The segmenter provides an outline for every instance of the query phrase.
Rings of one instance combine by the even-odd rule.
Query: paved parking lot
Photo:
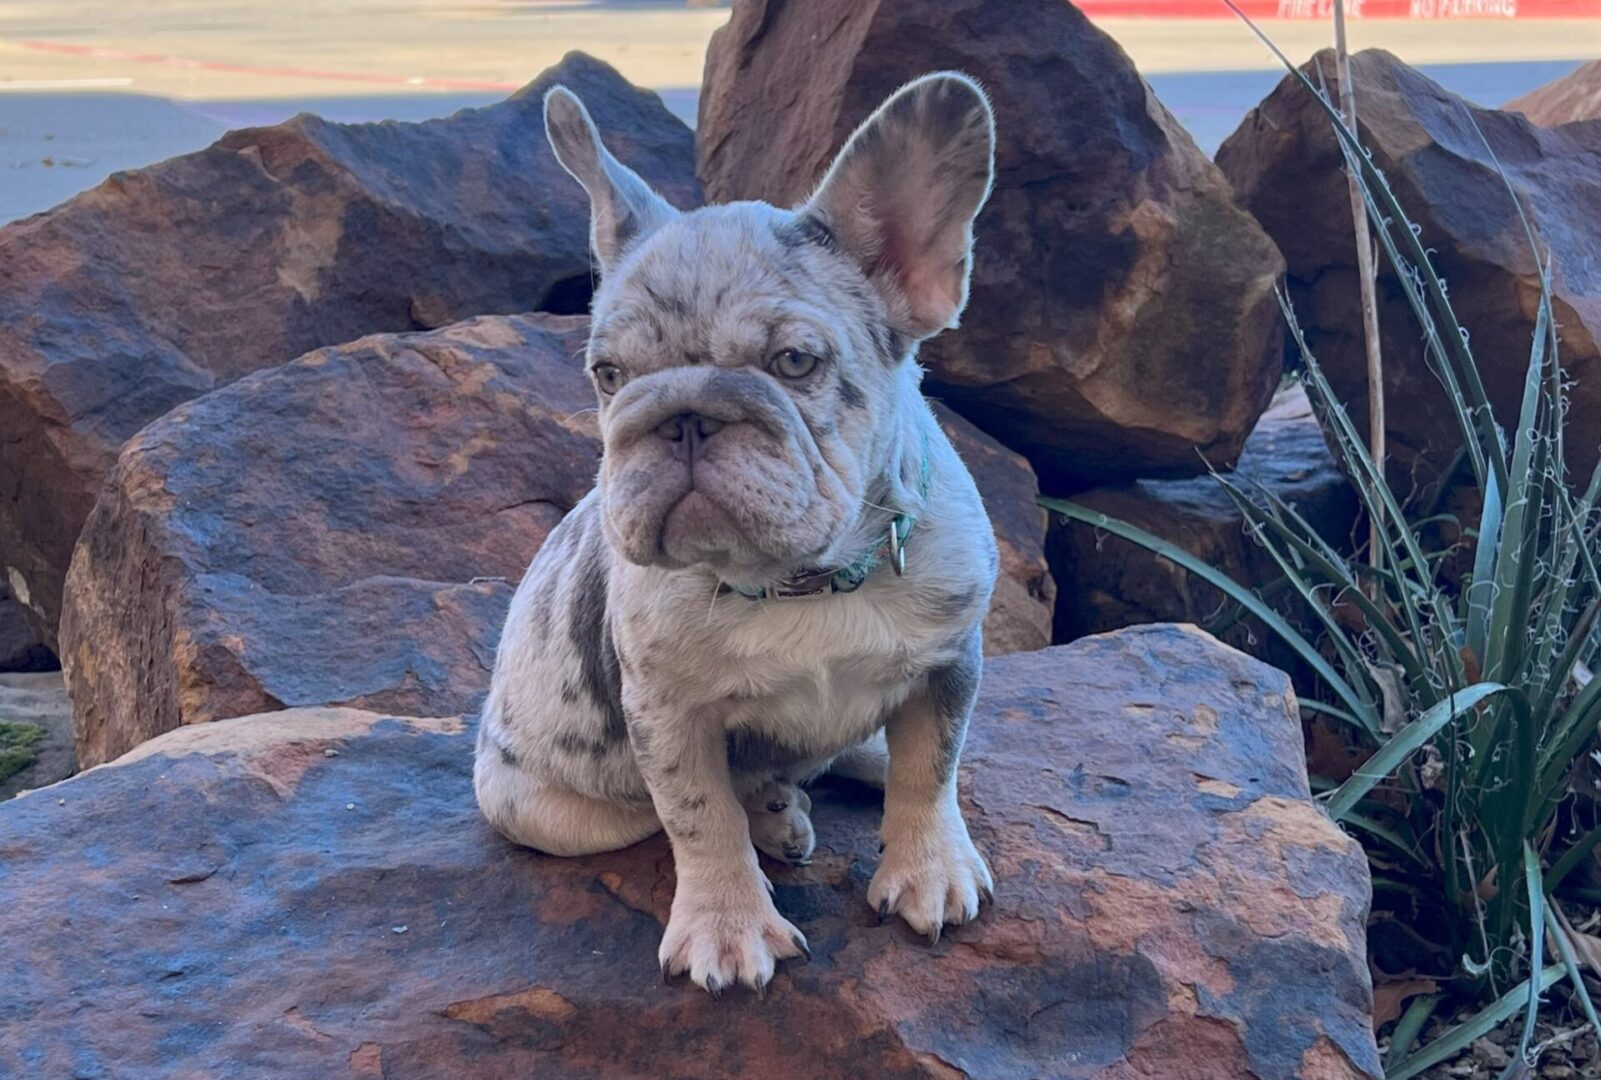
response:
[[[305,108],[345,120],[423,118],[501,97],[576,47],[607,60],[633,81],[660,90],[671,108],[692,123],[706,42],[728,10],[643,0],[0,0],[0,222],[46,208],[110,174],[200,147],[231,126],[274,122]],[[1497,104],[1601,54],[1601,21],[1466,20],[1353,22],[1352,47],[1382,45],[1483,104]],[[1100,22],[1126,48],[1167,105],[1210,150],[1278,78],[1272,58],[1244,27],[1230,19],[1181,21],[1117,19]],[[1326,24],[1281,20],[1265,27],[1290,57],[1302,58],[1328,41]]]

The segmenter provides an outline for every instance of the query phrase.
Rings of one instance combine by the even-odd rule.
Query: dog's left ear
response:
[[[852,134],[802,213],[823,224],[843,251],[854,257],[885,300],[893,327],[912,338],[925,338],[956,324],[967,298],[974,219],[989,194],[993,177],[994,123],[991,109],[980,86],[964,74],[944,72],[918,78],[895,93]]]
[[[543,102],[547,137],[559,164],[585,188],[591,203],[591,246],[602,270],[607,272],[628,246],[680,213],[657,194],[639,175],[617,160],[603,144],[594,123],[579,98],[564,86],[557,86],[548,91]]]

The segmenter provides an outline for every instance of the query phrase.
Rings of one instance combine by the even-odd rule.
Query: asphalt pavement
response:
[[[304,110],[345,121],[424,119],[499,99],[575,47],[601,57],[637,83],[656,89],[676,114],[693,124],[706,42],[728,11],[646,0],[83,0],[0,0],[0,223],[51,207],[113,173],[201,148],[230,128],[277,122]],[[1352,47],[1387,46],[1449,88],[1483,105],[1498,105],[1601,54],[1601,21],[1354,21]],[[1281,77],[1271,57],[1244,27],[1230,20],[1115,20],[1099,23],[1127,50],[1162,100],[1209,154]],[[1291,57],[1300,60],[1327,41],[1327,25],[1284,20],[1265,27]]]

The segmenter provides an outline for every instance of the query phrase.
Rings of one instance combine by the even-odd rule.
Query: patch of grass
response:
[[[46,733],[40,725],[9,721],[0,721],[0,782],[7,779],[33,764],[37,759],[37,746]]]

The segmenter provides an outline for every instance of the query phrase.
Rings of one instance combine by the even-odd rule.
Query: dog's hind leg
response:
[[[660,831],[662,826],[651,804],[620,804],[593,798],[536,778],[514,767],[480,754],[475,769],[475,789],[481,809],[493,826],[510,840],[552,855],[570,856],[591,854],[625,848]]]
[[[889,756],[885,733],[880,729],[863,742],[847,749],[833,759],[827,769],[828,773],[864,784],[880,790],[884,789],[888,772]]]

